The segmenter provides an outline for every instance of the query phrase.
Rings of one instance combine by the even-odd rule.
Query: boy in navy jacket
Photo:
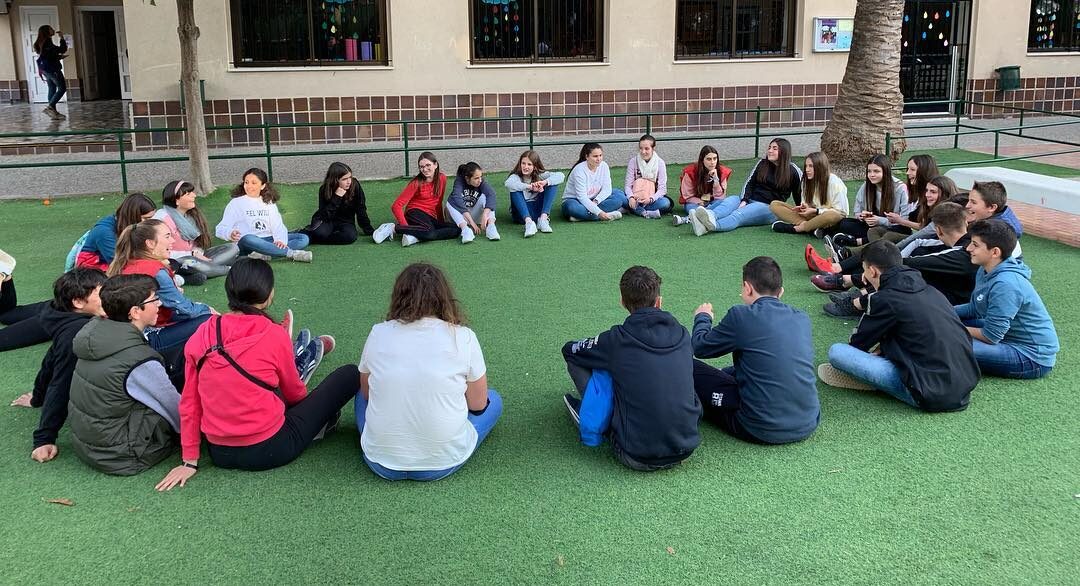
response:
[[[620,280],[621,302],[630,314],[624,322],[595,337],[567,343],[562,350],[570,375],[583,399],[567,394],[563,398],[585,441],[590,431],[601,434],[607,431],[617,458],[625,465],[635,470],[648,471],[668,468],[688,458],[701,441],[697,428],[701,413],[701,406],[694,392],[692,349],[688,332],[671,314],[661,310],[660,278],[651,268],[640,266],[628,268]]]
[[[713,313],[711,303],[703,303],[695,312],[692,341],[695,358],[713,358],[733,353],[734,366],[720,370],[700,361],[694,360],[694,387],[705,409],[705,416],[729,435],[751,443],[778,444],[800,441],[811,435],[818,425],[820,413],[813,362],[814,354],[809,316],[779,300],[783,293],[781,269],[773,258],[761,256],[750,260],[743,268],[742,305],[732,307],[716,327],[712,327]]]

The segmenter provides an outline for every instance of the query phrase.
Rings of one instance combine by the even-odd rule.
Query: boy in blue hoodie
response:
[[[970,227],[971,242],[968,246],[972,263],[978,265],[975,288],[968,303],[955,306],[955,311],[968,327],[976,359],[982,372],[994,376],[1025,379],[1039,378],[1048,374],[1054,366],[1059,345],[1055,327],[1041,299],[1030,282],[1031,269],[1012,255],[1017,243],[1017,234],[1005,221],[992,219],[977,221]]]
[[[742,299],[744,304],[731,307],[718,325],[713,327],[713,311],[711,303],[703,303],[695,312],[692,341],[695,358],[712,358],[733,353],[734,366],[720,370],[700,361],[694,361],[694,383],[697,394],[704,405],[705,415],[729,435],[747,442],[762,444],[780,444],[801,441],[813,433],[819,422],[820,410],[813,364],[814,354],[810,320],[807,314],[780,301],[783,291],[781,269],[773,258],[761,256],[750,260],[743,268]]]
[[[702,410],[694,389],[692,348],[688,331],[670,314],[661,310],[660,277],[649,267],[633,266],[624,272],[620,281],[621,303],[630,314],[624,322],[595,337],[565,344],[562,350],[571,377],[582,399],[568,393],[563,399],[586,445],[599,445],[601,436],[607,435],[620,462],[634,470],[647,471],[669,468],[690,456],[700,442],[698,426]]]

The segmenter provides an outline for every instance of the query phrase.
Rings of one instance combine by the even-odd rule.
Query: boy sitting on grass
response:
[[[670,468],[690,456],[700,442],[698,425],[701,415],[701,406],[694,392],[692,353],[689,333],[673,316],[661,309],[660,277],[649,267],[633,266],[624,272],[620,281],[621,303],[630,314],[624,322],[595,337],[568,343],[561,349],[570,375],[582,399],[566,393],[564,401],[586,445],[599,445],[606,434],[620,462],[634,470],[649,471]]]
[[[813,369],[814,353],[810,320],[807,314],[780,301],[783,291],[781,269],[773,258],[761,256],[751,260],[743,266],[742,299],[744,304],[731,307],[718,325],[713,327],[713,309],[711,303],[703,303],[695,312],[692,340],[695,358],[713,358],[733,353],[734,366],[720,370],[698,360],[694,360],[694,387],[705,409],[705,416],[726,433],[740,440],[760,444],[781,444],[801,441],[813,433],[819,423],[820,409]]]
[[[822,381],[834,387],[864,390],[880,390],[913,407],[929,412],[958,411],[967,408],[970,394],[979,381],[979,370],[971,348],[970,337],[943,294],[926,283],[918,270],[904,266],[900,252],[895,243],[879,239],[867,246],[862,254],[863,276],[876,290],[868,298],[866,310],[848,344],[836,343],[829,350],[829,362],[819,366],[818,373]]]
[[[995,376],[1024,379],[1040,378],[1048,374],[1055,365],[1059,344],[1054,325],[1040,297],[1030,282],[1031,269],[1013,255],[1017,237],[1011,226],[1001,220],[983,220],[972,224],[969,248],[972,263],[979,267],[976,277],[976,285],[969,302],[955,307],[956,314],[964,321],[973,339],[974,355],[983,373]]]

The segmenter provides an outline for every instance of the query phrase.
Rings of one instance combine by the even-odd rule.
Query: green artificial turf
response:
[[[1080,571],[1080,408],[1075,394],[1080,364],[1072,344],[1080,339],[1080,252],[1060,244],[1025,236],[1024,255],[1057,326],[1063,350],[1050,377],[1032,382],[984,379],[965,412],[928,415],[879,395],[819,386],[823,414],[819,431],[802,443],[770,448],[739,443],[704,423],[702,445],[688,461],[670,471],[642,475],[621,467],[606,448],[581,447],[560,399],[571,387],[559,351],[563,341],[595,334],[623,319],[616,282],[629,264],[650,264],[663,277],[664,306],[689,325],[694,307],[711,300],[720,314],[739,301],[740,266],[755,254],[773,255],[785,270],[786,301],[808,312],[813,320],[815,353],[823,361],[829,344],[846,339],[855,323],[822,315],[824,296],[811,289],[802,256],[805,237],[772,234],[766,226],[695,239],[689,228],[632,217],[604,225],[553,221],[554,233],[523,240],[520,228],[509,223],[505,192],[499,188],[502,241],[424,243],[404,250],[396,241],[377,246],[367,239],[346,247],[315,247],[313,265],[276,262],[276,314],[293,307],[302,326],[336,335],[340,349],[326,359],[316,380],[339,365],[356,362],[368,330],[384,316],[393,277],[409,261],[432,260],[448,270],[484,349],[490,382],[505,398],[505,414],[490,437],[458,473],[437,483],[390,483],[376,478],[361,461],[351,407],[338,431],[283,469],[260,473],[225,471],[206,464],[186,488],[159,495],[152,488],[180,456],[134,478],[115,478],[93,472],[74,457],[67,432],[60,434],[58,460],[40,465],[28,459],[38,411],[8,408],[6,402],[30,388],[45,345],[3,354],[0,376],[0,494],[4,583],[666,583],[1075,583]],[[72,242],[119,201],[113,196],[56,200],[48,208],[37,202],[0,202],[0,247],[18,257],[18,291],[27,302],[45,297]],[[301,227],[315,205],[313,185],[281,186],[286,224]],[[390,220],[389,204],[402,182],[365,182],[373,223]],[[226,306],[220,279],[186,292],[219,308]],[[199,203],[215,223],[228,197],[221,190]],[[740,185],[752,161],[737,161],[732,184]],[[669,185],[674,190],[681,165],[671,164]],[[52,498],[72,499],[73,507],[45,503]],[[505,174],[492,172],[490,180],[499,187]]]

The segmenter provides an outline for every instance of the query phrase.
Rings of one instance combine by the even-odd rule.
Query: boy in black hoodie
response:
[[[59,431],[67,417],[71,381],[77,359],[74,353],[72,343],[77,333],[95,316],[104,316],[99,295],[100,288],[106,279],[105,274],[99,270],[90,268],[78,268],[58,278],[54,284],[54,300],[42,310],[39,319],[42,326],[52,339],[52,343],[43,360],[35,381],[33,391],[19,397],[12,405],[42,408],[38,427],[33,434],[33,450],[30,457],[39,462],[46,462],[55,458],[58,453],[56,442]]]
[[[706,417],[728,434],[744,441],[760,444],[780,444],[801,441],[813,433],[819,423],[820,409],[813,369],[813,348],[810,319],[807,314],[780,301],[783,291],[781,269],[773,258],[761,256],[750,260],[743,268],[741,304],[731,307],[720,323],[713,327],[712,303],[703,303],[695,312],[692,340],[695,357],[708,359],[732,353],[735,365],[721,370],[700,361],[694,361],[694,387],[705,408]]]
[[[862,250],[863,277],[876,289],[868,298],[866,310],[848,344],[834,344],[829,351],[829,362],[819,366],[818,373],[822,381],[834,387],[867,390],[880,390],[916,408],[930,412],[963,410],[967,407],[970,393],[977,384],[980,374],[973,352],[970,335],[943,294],[926,283],[918,270],[904,266],[899,249],[891,242],[879,239]],[[880,346],[875,353],[870,353],[875,346]]]
[[[620,281],[621,303],[631,314],[624,322],[595,337],[565,344],[562,350],[570,375],[582,398],[595,370],[611,374],[613,396],[609,435],[615,455],[623,464],[635,470],[648,471],[669,468],[687,458],[700,443],[698,424],[701,414],[701,406],[694,392],[692,350],[688,331],[670,314],[661,310],[662,298],[659,294],[661,278],[649,267],[635,266],[624,272]],[[563,398],[575,421],[580,424],[582,401],[568,393]]]

